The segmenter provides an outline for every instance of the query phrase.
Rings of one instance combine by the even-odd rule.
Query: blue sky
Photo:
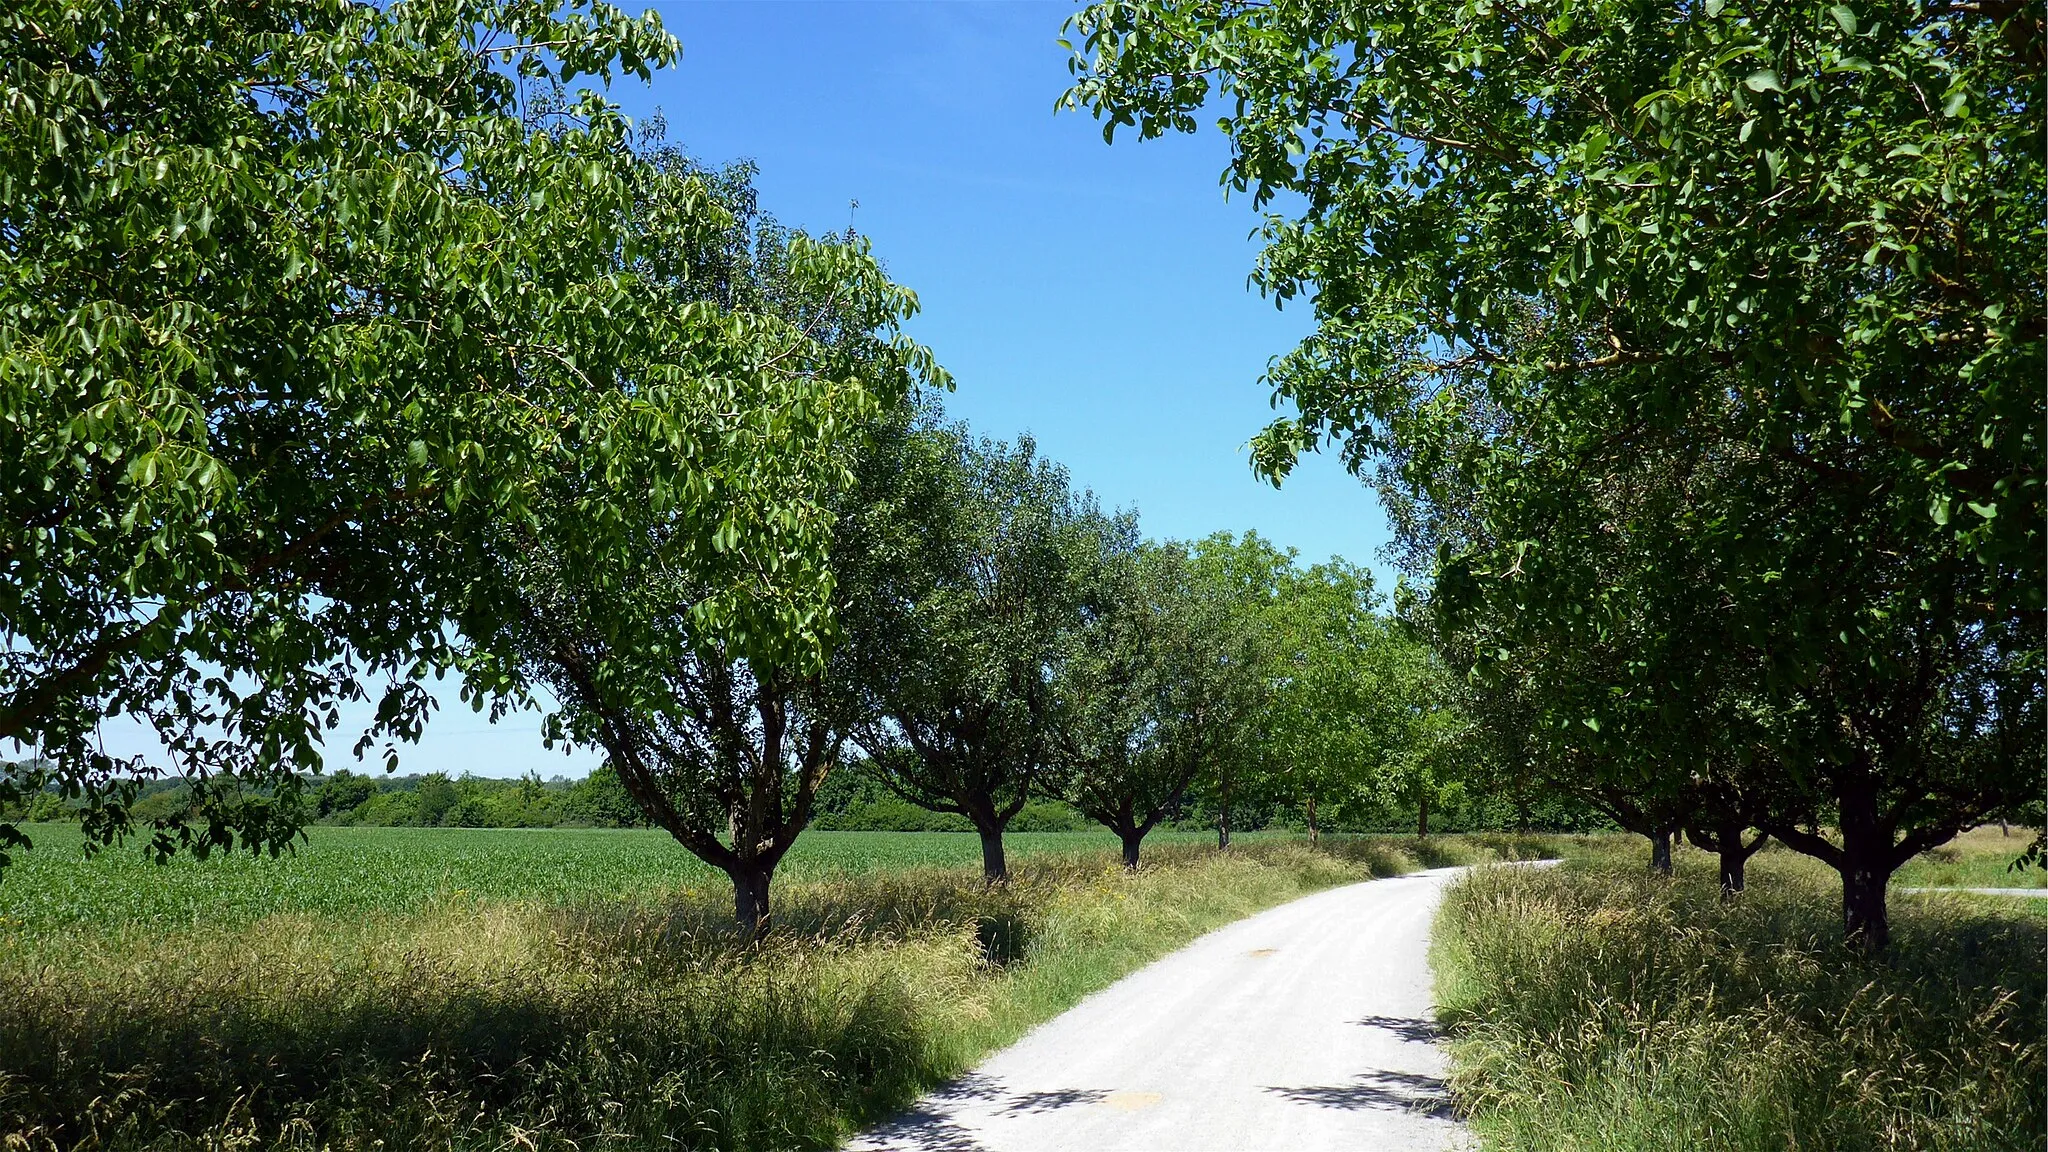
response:
[[[1078,3],[669,3],[656,6],[685,49],[680,66],[610,94],[637,117],[661,109],[673,140],[704,161],[754,160],[763,205],[787,224],[816,232],[854,226],[869,236],[895,279],[917,291],[924,309],[910,328],[958,378],[947,409],[983,434],[1009,438],[1026,431],[1109,506],[1137,508],[1149,536],[1186,538],[1251,528],[1314,561],[1335,554],[1370,564],[1386,533],[1377,500],[1331,458],[1308,460],[1278,492],[1250,475],[1244,443],[1274,414],[1259,379],[1269,358],[1292,347],[1312,323],[1305,305],[1280,312],[1247,287],[1259,219],[1245,196],[1227,202],[1218,181],[1229,152],[1221,133],[1105,146],[1097,121],[1053,107],[1068,83],[1060,26]],[[531,714],[489,726],[448,694],[422,744],[402,751],[400,772],[581,774],[602,759],[594,752],[544,752]],[[330,769],[347,764],[352,735],[334,740]]]

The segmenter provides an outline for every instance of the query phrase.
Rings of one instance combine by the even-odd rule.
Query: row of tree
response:
[[[1286,192],[1298,215],[1269,215],[1258,282],[1281,299],[1312,292],[1318,329],[1269,373],[1277,398],[1295,408],[1257,441],[1260,465],[1277,479],[1302,452],[1333,444],[1388,500],[1404,567],[1418,579],[1412,617],[1451,668],[1496,770],[1592,803],[1655,840],[1660,863],[1680,831],[1720,853],[1730,891],[1765,834],[1840,871],[1845,933],[1872,950],[1885,948],[1887,879],[1905,860],[1985,818],[2040,808],[2044,738],[2043,278],[2045,25],[2039,5],[2014,3],[1452,4],[1399,0],[1364,11],[1306,0],[1107,0],[1080,14],[1070,103],[1147,136],[1189,130],[1216,99],[1234,152],[1226,180],[1264,207]]]
[[[9,257],[0,292],[0,735],[37,755],[0,778],[0,808],[21,809],[54,787],[99,845],[145,830],[157,854],[235,846],[280,851],[336,783],[305,796],[345,704],[376,700],[357,755],[381,745],[388,769],[434,708],[427,680],[454,674],[467,704],[496,715],[552,694],[546,738],[595,746],[643,816],[733,878],[740,921],[764,923],[773,868],[812,819],[824,778],[856,759],[905,801],[965,818],[981,835],[990,879],[1005,875],[1002,832],[1034,796],[1062,797],[1118,832],[1133,863],[1144,835],[1198,792],[1215,803],[1225,840],[1240,802],[1282,779],[1314,827],[1368,766],[1431,771],[1410,735],[1435,722],[1421,699],[1435,665],[1377,616],[1366,573],[1337,563],[1305,571],[1257,538],[1150,544],[1024,442],[982,441],[943,423],[931,398],[946,374],[899,330],[916,299],[886,278],[858,235],[815,237],[783,228],[756,203],[750,168],[707,169],[575,81],[643,78],[678,52],[653,13],[636,19],[603,2],[30,3],[0,13],[0,227]],[[152,766],[106,754],[99,728],[113,717],[152,727],[186,790],[176,813],[136,807]],[[27,840],[0,821],[0,850]]]

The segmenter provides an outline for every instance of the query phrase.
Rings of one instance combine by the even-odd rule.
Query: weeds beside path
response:
[[[1249,843],[1225,855],[1193,844],[1163,845],[1132,875],[1101,853],[1038,856],[1020,862],[1011,885],[988,892],[971,870],[922,868],[820,876],[778,886],[778,931],[760,948],[744,948],[726,927],[727,895],[711,889],[564,904],[447,898],[427,908],[337,915],[296,912],[168,932],[81,929],[11,939],[0,953],[0,1139],[29,1148],[826,1148],[1118,977],[1216,926],[1320,888],[1427,865],[1539,852],[1539,842],[1501,838],[1442,838],[1406,852],[1395,837]]]
[[[1893,901],[1893,955],[1874,963],[1840,944],[1839,893],[1830,874],[1788,853],[1768,853],[1753,862],[1749,890],[1733,908],[1721,905],[1710,862],[1690,860],[1670,882],[1648,876],[1632,852],[1545,870],[1482,870],[1451,889],[1440,916],[1434,953],[1441,1017],[1452,1036],[1453,1090],[1488,1152],[1631,1152],[1638,1149],[2038,1150],[2048,1125],[2042,973],[2048,918],[2030,902],[1907,897]]]

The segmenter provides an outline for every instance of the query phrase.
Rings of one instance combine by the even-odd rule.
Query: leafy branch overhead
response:
[[[2018,593],[2041,607],[2043,518],[2038,373],[2047,318],[2037,266],[2043,217],[2042,16],[2031,5],[1926,3],[1645,6],[1406,2],[1363,9],[1322,0],[1164,4],[1120,0],[1091,7],[1072,21],[1074,85],[1065,102],[1146,137],[1192,129],[1213,108],[1233,147],[1226,182],[1262,206],[1298,205],[1298,212],[1268,215],[1257,284],[1280,299],[1313,293],[1318,330],[1271,371],[1276,396],[1300,407],[1258,440],[1259,467],[1279,477],[1302,449],[1341,440],[1356,465],[1430,419],[1430,404],[1478,369],[1533,419],[1640,434],[1693,418],[1725,396],[1724,435],[1798,467],[1825,472],[1847,451],[1868,483],[1892,483],[1988,567],[2019,566]]]
[[[432,706],[421,677],[454,669],[474,706],[508,707],[525,693],[519,669],[488,650],[464,650],[446,622],[483,634],[511,605],[493,586],[487,545],[511,531],[545,532],[569,555],[618,555],[650,507],[678,524],[673,554],[723,589],[693,609],[700,625],[754,651],[817,652],[835,438],[935,366],[921,349],[891,340],[893,370],[859,377],[808,319],[707,291],[680,257],[726,237],[734,214],[708,175],[671,162],[600,95],[562,86],[649,75],[679,51],[655,16],[629,17],[610,5],[477,1],[369,5],[306,0],[283,5],[27,3],[0,16],[0,234],[7,236],[7,274],[0,278],[0,620],[0,736],[36,747],[67,790],[89,801],[97,840],[125,829],[124,782],[93,736],[104,717],[135,716],[154,726],[198,787],[194,821],[157,828],[160,850],[245,843],[277,849],[292,835],[299,768],[317,768],[341,703],[378,696],[376,727],[358,748],[416,735]],[[780,252],[784,280],[884,328],[915,305],[854,240],[789,237]],[[583,480],[572,515],[542,506],[554,476]]]

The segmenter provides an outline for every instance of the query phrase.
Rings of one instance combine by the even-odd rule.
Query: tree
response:
[[[1231,737],[1212,753],[1213,771],[1198,776],[1190,787],[1191,796],[1214,812],[1219,850],[1228,850],[1237,815],[1247,807],[1264,808],[1275,799],[1279,768],[1274,746],[1272,691],[1278,682],[1275,609],[1294,571],[1295,552],[1280,549],[1251,530],[1239,535],[1218,531],[1194,545],[1193,558],[1205,584],[1218,586],[1223,596],[1245,614],[1255,674],[1245,715],[1229,729]]]
[[[1757,396],[1741,438],[1796,467],[1812,467],[1807,438],[1855,440],[1912,488],[1925,530],[1954,534],[1990,589],[2009,594],[2003,566],[2021,567],[2018,593],[2039,610],[2043,593],[2040,363],[2045,311],[2033,240],[2044,213],[2043,18],[2031,5],[1906,3],[1871,11],[1809,3],[1648,10],[1620,2],[1503,6],[1407,0],[1363,13],[1317,0],[1109,1],[1073,18],[1083,39],[1066,102],[1147,137],[1194,129],[1206,100],[1229,97],[1230,185],[1266,206],[1282,191],[1300,196],[1298,218],[1271,217],[1256,282],[1284,300],[1314,285],[1318,331],[1272,373],[1277,394],[1301,407],[1260,439],[1262,464],[1282,473],[1299,450],[1334,436],[1358,459],[1409,433],[1389,418],[1440,369],[1469,365],[1547,380],[1553,390],[1628,401],[1640,420],[1687,416],[1723,387]],[[1518,320],[1523,302],[1539,300],[1575,322],[1532,341]]]
[[[316,793],[316,814],[321,818],[342,816],[354,811],[368,801],[378,791],[374,779],[343,769],[329,776]]]
[[[627,119],[592,92],[523,103],[525,90],[646,76],[679,50],[652,15],[633,20],[606,3],[459,0],[449,3],[32,3],[0,14],[0,222],[10,269],[0,287],[0,666],[0,738],[35,746],[52,770],[6,789],[55,782],[83,801],[89,842],[106,843],[132,828],[126,805],[150,768],[105,757],[91,737],[103,718],[131,715],[155,727],[193,791],[188,817],[155,823],[156,851],[241,844],[278,851],[297,830],[303,770],[317,768],[339,704],[381,692],[373,728],[355,748],[416,735],[432,704],[419,679],[454,668],[476,706],[517,703],[524,690],[507,661],[450,636],[448,620],[490,631],[495,541],[543,526],[537,502],[555,475],[588,478],[580,509],[546,520],[563,552],[615,557],[631,543],[628,506],[652,506],[691,528],[705,571],[787,573],[780,596],[733,595],[706,610],[707,623],[813,643],[825,523],[789,497],[783,462],[865,400],[831,382],[771,369],[811,343],[802,327],[711,305],[672,288],[666,254],[696,249],[729,215],[701,178],[647,160]],[[793,244],[789,262],[873,296],[886,281],[857,247]],[[0,847],[24,842],[13,825],[0,825]]]
[[[1300,806],[1314,839],[1328,818],[1346,806],[1358,806],[1377,794],[1384,762],[1397,751],[1404,700],[1390,697],[1388,629],[1375,610],[1378,603],[1370,571],[1335,559],[1289,575],[1268,618],[1270,665],[1266,723],[1275,770],[1273,785]]]
[[[1242,738],[1241,731],[1254,706],[1264,669],[1259,659],[1256,606],[1244,603],[1221,571],[1178,543],[1136,544],[1134,522],[1110,538],[1110,547],[1089,579],[1088,618],[1059,667],[1057,753],[1062,795],[1070,804],[1118,834],[1126,867],[1136,868],[1143,838],[1180,804],[1200,775],[1213,771]]]
[[[1040,457],[1028,436],[1014,444],[972,439],[960,428],[933,428],[925,441],[930,449],[919,469],[934,516],[870,603],[860,625],[874,635],[874,657],[857,681],[862,702],[855,737],[884,786],[914,805],[967,817],[980,835],[985,875],[991,883],[1007,878],[1002,832],[1028,801],[1052,754],[1053,670],[1080,620],[1080,570],[1102,518],[1088,497],[1073,492],[1065,469]]]
[[[2039,744],[2042,586],[2042,290],[2029,247],[2043,215],[2042,19],[2025,5],[1901,5],[1874,15],[1810,4],[1668,13],[1613,4],[1591,8],[1397,5],[1361,19],[1315,3],[1101,4],[1077,19],[1088,39],[1070,100],[1147,134],[1186,129],[1213,87],[1234,96],[1232,182],[1266,204],[1280,190],[1301,195],[1302,215],[1269,221],[1260,283],[1283,298],[1314,287],[1318,331],[1270,373],[1276,392],[1301,410],[1261,436],[1258,460],[1277,477],[1302,450],[1339,440],[1355,469],[1392,455],[1411,489],[1449,471],[1479,498],[1461,523],[1484,532],[1436,557],[1445,610],[1504,626],[1472,651],[1572,688],[1581,711],[1546,718],[1589,728],[1683,702],[1658,688],[1746,664],[1757,672],[1735,695],[1765,721],[1767,755],[1736,757],[1792,804],[1764,821],[1771,834],[1842,872],[1845,932],[1874,950],[1885,946],[1884,881],[1900,862],[2038,782],[2019,750]],[[1703,620],[1693,596],[1668,609],[1654,593],[1691,587],[1720,601],[1704,646],[1683,632]],[[1695,494],[1675,523],[1648,517],[1629,487]],[[1583,676],[1560,676],[1582,639],[1605,647]],[[1660,798],[1677,794],[1669,762],[1649,766]],[[1841,573],[1855,573],[1857,596],[1840,596]]]
[[[623,828],[640,826],[646,823],[645,815],[626,790],[616,770],[608,764],[599,764],[585,778],[570,785],[563,802],[563,809],[568,818],[600,827]]]
[[[670,293],[680,308],[704,302],[782,329],[785,344],[773,359],[750,368],[768,381],[768,396],[796,404],[825,400],[819,414],[774,406],[748,413],[744,434],[778,450],[753,466],[766,476],[706,526],[685,508],[604,509],[635,527],[632,553],[595,567],[550,516],[579,521],[606,493],[565,476],[541,503],[540,530],[506,535],[502,579],[520,606],[492,632],[472,626],[480,650],[517,652],[516,676],[545,682],[563,706],[548,722],[547,737],[603,747],[611,770],[644,814],[701,860],[727,873],[734,885],[736,922],[756,936],[770,927],[772,873],[811,819],[817,790],[842,757],[856,713],[858,670],[872,662],[873,630],[856,626],[863,606],[882,592],[871,581],[903,547],[904,522],[932,505],[904,498],[919,448],[914,388],[945,382],[926,351],[897,337],[915,299],[876,274],[857,235],[819,241],[784,229],[758,211],[747,166],[707,175],[680,153],[670,149],[654,156],[659,168],[713,188],[727,213],[724,229],[650,256],[650,290]],[[789,542],[750,571],[721,555],[742,526]],[[807,562],[804,533],[822,527],[829,535],[824,565]]]

